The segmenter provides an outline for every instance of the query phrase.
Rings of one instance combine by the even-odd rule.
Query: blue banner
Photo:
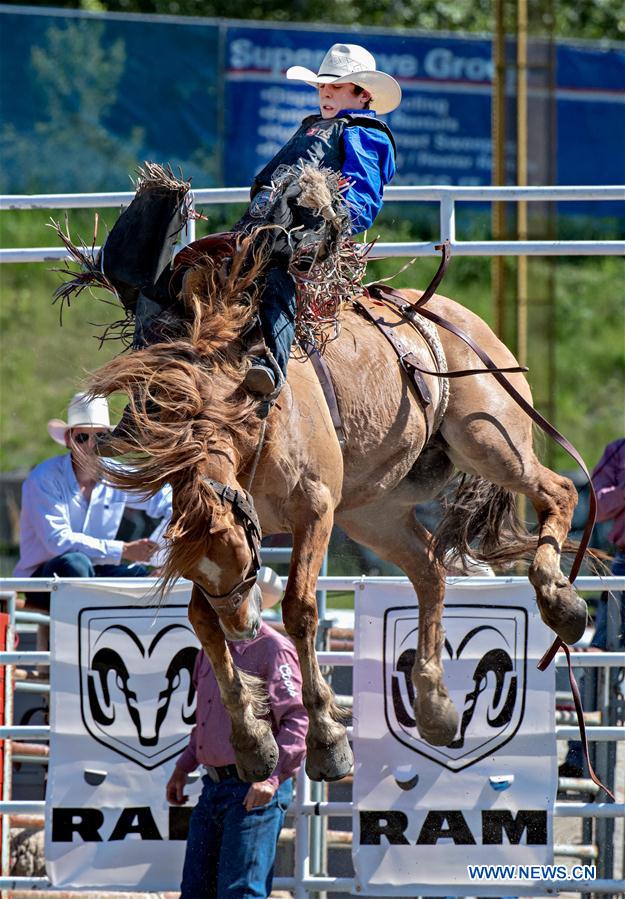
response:
[[[396,184],[445,184],[478,185],[491,183],[490,101],[492,70],[490,42],[484,40],[366,34],[366,47],[375,55],[378,67],[399,80],[403,91],[402,105],[385,118],[397,140],[398,151]],[[363,40],[351,33],[311,31],[262,27],[227,28],[225,91],[226,141],[235,150],[225,173],[227,185],[249,183],[261,166],[282,146],[304,117],[319,110],[315,88],[285,80],[284,71],[291,65],[302,65],[316,71],[331,42]],[[243,121],[247,138],[244,145],[238,137]]]
[[[113,17],[21,12],[14,7],[4,7],[0,13],[0,143],[2,158],[0,189],[6,193],[119,191],[131,189],[129,177],[140,162],[147,159],[179,165],[199,185],[215,185],[221,182],[221,144],[218,126],[219,84],[218,28],[130,17]]]
[[[364,42],[376,57],[379,68],[396,77],[403,89],[403,104],[386,118],[398,141],[398,172],[394,184],[490,185],[492,160],[491,140],[492,48],[488,38],[374,32],[359,33],[270,24],[234,25],[204,20],[42,11],[0,6],[1,153],[0,189],[6,193],[123,190],[129,187],[128,176],[144,158],[180,166],[197,186],[246,185],[296,129],[302,118],[318,110],[316,90],[304,84],[287,81],[283,74],[290,65],[302,65],[316,71],[326,50],[335,41]],[[546,165],[549,147],[547,91],[530,69],[530,183],[616,184],[625,182],[625,49],[563,44],[556,48],[557,143],[554,168]],[[615,215],[623,204],[574,204],[563,204],[560,210]],[[539,57],[545,50],[536,44],[530,47]]]
[[[385,117],[395,135],[398,148],[398,171],[393,184],[489,185],[492,179],[491,108],[493,67],[491,42],[482,38],[397,35],[366,33],[366,39],[350,33],[261,26],[228,27],[227,31],[225,85],[226,142],[232,150],[224,176],[226,185],[246,184],[291,135],[303,117],[318,110],[314,88],[286,80],[283,73],[290,65],[302,65],[316,71],[331,41],[363,41],[376,57],[379,67],[396,78],[402,86],[403,99],[399,108]],[[621,184],[625,182],[625,50],[562,46],[557,47],[556,72],[557,145],[555,155],[555,184]],[[549,154],[545,86],[530,83],[529,100],[530,146],[544,146],[544,155]],[[560,204],[559,212],[617,215],[623,204],[595,202],[591,205],[574,203]],[[530,183],[544,183],[547,163],[530,160]],[[243,122],[247,140],[239,140]],[[509,114],[514,121],[514,105],[510,103]]]
[[[611,49],[559,46],[557,54],[557,175],[559,184],[625,184],[625,51]],[[582,211],[601,214],[624,215],[623,204],[619,203],[585,204],[584,211],[579,204],[571,204],[571,212]]]

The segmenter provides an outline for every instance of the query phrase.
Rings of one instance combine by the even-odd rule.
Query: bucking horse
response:
[[[275,767],[278,752],[268,721],[254,715],[254,686],[235,667],[226,641],[253,638],[259,626],[262,599],[256,582],[261,535],[291,533],[293,550],[282,607],[285,629],[297,648],[303,679],[303,701],[309,717],[306,768],[311,779],[333,781],[349,773],[353,761],[342,714],[321,674],[315,651],[317,623],[316,582],[335,521],[349,536],[400,568],[413,584],[419,607],[418,643],[411,675],[415,690],[414,711],[420,736],[432,745],[447,746],[457,737],[460,719],[445,686],[441,659],[447,552],[468,553],[496,564],[530,556],[529,576],[543,621],[567,644],[579,640],[587,622],[587,608],[561,569],[561,555],[578,495],[571,481],[542,465],[533,449],[533,421],[464,340],[430,319],[450,321],[486,353],[527,406],[532,402],[530,388],[513,355],[480,317],[454,300],[435,293],[427,302],[428,320],[419,312],[420,290],[368,291],[344,299],[338,335],[324,345],[323,358],[335,401],[329,402],[312,359],[303,354],[290,362],[286,384],[266,417],[258,416],[258,401],[241,388],[246,369],[245,336],[256,313],[255,283],[263,263],[236,265],[237,253],[250,255],[242,236],[224,276],[223,256],[198,253],[178,279],[176,310],[180,325],[157,341],[111,360],[92,375],[88,388],[97,395],[127,394],[132,425],[100,450],[127,458],[133,465],[105,476],[121,487],[152,493],[168,483],[173,487],[173,508],[162,588],[180,576],[194,583],[188,616],[218,679],[222,700],[232,720],[232,740],[239,776],[248,782],[266,779]],[[416,507],[445,493],[451,495],[438,533],[431,534],[417,518]],[[526,496],[535,510],[539,530],[532,536],[516,519],[515,494]]]

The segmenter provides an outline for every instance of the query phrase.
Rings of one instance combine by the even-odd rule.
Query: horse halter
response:
[[[217,595],[212,595],[199,584],[195,584],[207,600],[213,604],[225,604],[237,595],[241,597],[256,583],[257,574],[261,566],[260,549],[262,533],[258,517],[250,495],[245,491],[236,490],[227,485],[203,475],[201,479],[211,487],[223,503],[230,502],[235,516],[243,528],[252,557],[246,576],[226,593]]]

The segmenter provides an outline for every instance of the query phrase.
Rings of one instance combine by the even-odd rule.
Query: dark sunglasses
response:
[[[72,440],[77,444],[84,444],[88,442],[93,436],[94,439],[106,432],[102,431],[98,431],[90,433],[84,432],[72,436]]]

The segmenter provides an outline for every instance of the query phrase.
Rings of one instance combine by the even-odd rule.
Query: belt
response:
[[[237,771],[236,765],[215,766],[205,765],[206,773],[213,783],[219,783],[228,779],[234,778],[238,780],[240,779]]]

